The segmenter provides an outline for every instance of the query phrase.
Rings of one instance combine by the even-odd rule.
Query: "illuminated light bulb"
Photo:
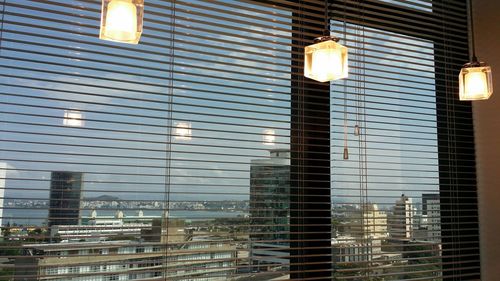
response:
[[[135,44],[138,44],[142,31],[143,16],[144,4],[144,0],[103,0],[102,10],[100,38],[106,40]]]
[[[305,48],[305,56],[304,75],[309,78],[321,82],[325,82],[349,77],[348,76],[348,59],[347,48],[337,43],[338,39],[330,36],[326,36],[315,39],[320,42],[306,47]]]
[[[459,76],[459,94],[460,100],[483,100],[487,99],[492,95],[493,91],[492,77],[491,68],[483,63],[475,63],[472,67],[465,65],[462,69]]]
[[[118,1],[115,0],[109,4],[108,13],[106,21],[106,29],[103,36],[119,41],[132,41],[136,35],[137,29],[136,20],[137,22],[136,7],[130,2],[122,1],[118,0]]]
[[[312,72],[317,74],[318,80],[323,81],[328,81],[340,76],[342,72],[342,70],[340,66],[341,62],[341,55],[340,50],[334,49],[319,49],[312,53]]]
[[[486,95],[487,91],[487,87],[486,74],[484,73],[478,72],[475,72],[465,75],[465,92],[473,96],[479,96],[483,97]]]

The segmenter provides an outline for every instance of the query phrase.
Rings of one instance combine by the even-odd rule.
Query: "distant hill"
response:
[[[118,197],[107,195],[100,195],[102,196],[94,197],[87,197],[82,200],[89,201],[117,201],[122,200]]]

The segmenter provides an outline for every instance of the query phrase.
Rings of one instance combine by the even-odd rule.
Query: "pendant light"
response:
[[[305,61],[304,68],[304,76],[320,82],[326,82],[343,78],[347,78],[348,74],[348,53],[347,48],[338,43],[339,38],[330,35],[329,29],[328,6],[328,0],[325,0],[325,35],[317,38],[315,38],[313,45],[306,46],[304,52]]]
[[[133,44],[138,44],[143,28],[144,0],[102,0],[101,26],[100,33],[100,39]]]
[[[492,95],[493,91],[492,76],[491,67],[486,64],[486,63],[478,61],[475,52],[474,32],[472,8],[472,0],[469,0],[469,11],[472,47],[472,57],[470,62],[465,64],[461,70],[459,76],[459,96],[460,100],[468,101],[479,100],[483,100],[487,99]]]

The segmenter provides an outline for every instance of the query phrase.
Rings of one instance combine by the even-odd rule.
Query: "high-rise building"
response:
[[[435,242],[441,242],[441,225],[440,200],[438,194],[422,194],[422,208],[425,213],[427,217],[427,240]]]
[[[80,216],[83,182],[83,173],[79,172],[57,171],[52,171],[51,176],[50,194],[49,203],[48,226],[50,227],[54,225],[75,225],[79,224]]]
[[[392,238],[403,239],[410,239],[413,237],[414,233],[416,209],[413,205],[412,199],[402,194],[400,198],[396,202],[393,208],[393,213],[390,220],[390,235]]]
[[[422,213],[423,215],[427,215],[428,205],[429,205],[428,201],[431,200],[438,200],[439,202],[439,194],[435,193],[431,193],[433,194],[422,194]]]
[[[288,259],[289,253],[288,249],[290,236],[289,234],[290,182],[290,151],[283,149],[274,149],[270,151],[270,158],[252,160],[250,172],[250,217],[252,228],[250,235],[251,244],[250,255],[253,264],[259,266],[260,270],[265,270],[267,264],[273,264],[274,267],[286,266],[290,263]]]
[[[0,162],[0,228],[3,224],[3,215],[4,201],[5,189],[6,185],[7,165],[5,162]]]
[[[368,203],[363,205],[357,210],[350,213],[349,228],[350,235],[355,237],[370,238],[384,238],[388,236],[387,223],[387,216],[386,212],[379,209],[377,204]]]

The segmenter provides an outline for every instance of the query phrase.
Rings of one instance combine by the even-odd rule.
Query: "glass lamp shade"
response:
[[[321,82],[325,82],[349,77],[348,76],[348,52],[347,48],[338,43],[331,37],[327,37],[327,40],[311,45],[305,47],[305,56],[304,75],[309,78]],[[324,38],[319,38],[317,39],[321,40]]]
[[[461,70],[459,77],[459,96],[460,100],[468,101],[475,100],[483,100],[487,99],[492,95],[493,91],[492,76],[491,67],[483,63],[472,63],[470,64],[466,64]]]
[[[138,44],[143,28],[144,0],[103,0],[102,3],[101,26],[100,33],[100,39],[125,43]]]

